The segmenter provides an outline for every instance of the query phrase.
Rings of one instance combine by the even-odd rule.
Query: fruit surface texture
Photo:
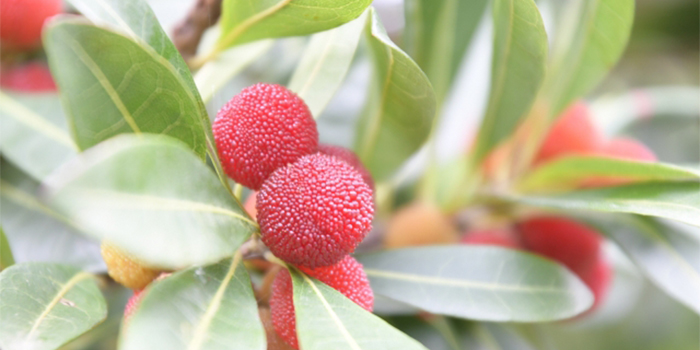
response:
[[[158,277],[161,271],[147,267],[130,257],[123,251],[107,242],[101,243],[101,254],[107,266],[109,276],[119,283],[130,289],[136,290],[140,290],[144,288],[151,282]]]

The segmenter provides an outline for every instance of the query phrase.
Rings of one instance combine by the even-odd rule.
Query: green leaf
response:
[[[48,207],[37,198],[39,183],[25,174],[8,162],[2,161],[0,165],[0,208],[0,218],[14,255],[15,260],[19,263],[37,261],[69,264],[94,273],[106,271],[98,243],[83,236],[70,220]]]
[[[429,80],[414,61],[390,40],[375,11],[371,8],[366,28],[367,39],[374,66],[373,78],[369,90],[369,99],[366,110],[362,114],[358,126],[355,145],[358,155],[378,182],[391,175],[412,155],[420,148],[429,136],[436,109],[436,99]]]
[[[442,247],[427,247],[393,250],[360,256],[358,260],[362,263],[369,278],[374,292],[433,313],[486,321],[507,321],[534,322],[555,320],[568,318],[583,312],[591,306],[593,298],[589,290],[580,280],[564,267],[539,256],[498,247],[446,246]]]
[[[273,46],[274,40],[265,40],[248,44],[233,48],[224,52],[215,59],[204,65],[197,73],[194,78],[197,86],[202,95],[203,103],[208,103],[214,96],[231,78],[253,62],[266,52]]]
[[[487,153],[511,134],[528,113],[536,97],[545,74],[545,68],[548,46],[547,37],[540,14],[533,0],[495,0],[493,7],[494,31],[494,40],[490,95],[486,111],[476,139],[473,151],[474,163],[480,162]]]
[[[555,41],[551,66],[544,87],[544,96],[550,108],[549,115],[555,117],[577,98],[584,96],[600,82],[619,59],[624,51],[632,28],[635,0],[578,0],[569,2],[567,12],[560,22],[564,27],[557,31],[562,34]]]
[[[130,319],[127,327],[121,336],[119,349],[123,350],[138,349],[190,350],[205,349],[267,349],[264,330],[259,318],[257,305],[248,274],[241,260],[241,255],[237,254],[235,258],[225,260],[219,263],[203,267],[194,267],[174,274],[156,283],[147,289],[137,311]]]
[[[2,126],[0,130],[0,144],[3,156],[18,166],[37,180],[41,180],[66,161],[77,152],[77,147],[68,133],[66,123],[58,95],[53,93],[25,94],[6,93],[0,92],[0,122]]]
[[[488,1],[482,0],[461,1],[457,0],[407,0],[405,4],[406,22],[405,37],[402,41],[406,43],[406,50],[427,75],[431,82],[439,103],[443,101],[447,95],[475,31],[484,13]]]
[[[165,135],[121,135],[103,143],[80,156],[46,181],[50,204],[80,226],[87,233],[97,238],[107,240],[145,262],[156,267],[177,269],[187,266],[216,262],[232,254],[257,228],[257,224],[251,220],[237,202],[224,188],[210,169],[180,142]]]
[[[669,295],[690,308],[700,315],[700,258],[700,239],[654,219],[640,216],[621,216],[617,215],[613,217],[597,217],[593,220],[587,220],[595,227],[613,238],[649,279]]]
[[[0,271],[1,271],[14,264],[14,258],[6,236],[2,227],[0,227]]]
[[[536,168],[521,180],[517,187],[522,192],[551,192],[576,188],[592,178],[603,179],[609,178],[614,179],[624,179],[632,182],[651,181],[669,181],[700,180],[700,169],[695,169],[669,164],[654,162],[642,162],[638,161],[605,157],[573,155],[557,159]]]
[[[700,226],[700,182],[650,182],[609,188],[584,190],[559,195],[547,196],[533,196],[507,195],[503,198],[531,205],[557,209],[576,210],[585,210],[603,212],[629,213],[660,217]]]
[[[126,133],[159,133],[169,135],[182,140],[202,158],[207,150],[205,132],[210,125],[203,126],[201,100],[189,86],[183,84],[181,75],[170,63],[154,52],[154,50],[113,31],[93,26],[80,19],[53,20],[44,33],[44,41],[52,71],[60,88],[74,137],[80,149],[86,149],[117,134]]]
[[[219,52],[231,46],[261,39],[305,35],[330,29],[339,26],[356,18],[370,5],[371,0],[266,0],[260,1],[232,0],[224,0],[222,4],[222,12],[220,22],[221,34],[213,52]]]
[[[7,350],[23,349],[30,350],[54,349],[85,332],[104,320],[108,314],[105,300],[98,288],[92,275],[69,266],[43,263],[27,263],[12,266],[0,273],[0,315],[0,347]]]
[[[288,87],[304,100],[314,117],[318,118],[341,84],[349,69],[351,64],[366,22],[366,13],[358,18],[337,28],[316,34],[312,36],[294,73]]]
[[[302,349],[309,350],[333,349],[335,350],[350,349],[354,350],[365,349],[379,350],[383,349],[426,350],[421,344],[396,329],[378,317],[368,312],[335,290],[320,282],[296,271],[290,270],[293,284],[294,304],[298,339]]]
[[[507,349],[530,350],[536,349],[515,331],[506,325],[495,323],[479,323],[472,326],[475,328],[472,331],[481,344],[488,349]]]

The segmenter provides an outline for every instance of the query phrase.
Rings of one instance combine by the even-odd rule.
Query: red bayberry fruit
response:
[[[464,244],[477,245],[490,245],[503,247],[507,248],[518,249],[522,248],[520,244],[510,232],[499,230],[476,230],[468,232],[465,236],[463,236],[460,242]]]
[[[35,48],[40,45],[42,28],[46,19],[62,12],[63,5],[61,0],[0,0],[0,40],[5,48],[18,49],[23,50]]]
[[[303,100],[284,87],[272,84],[256,84],[243,90],[240,94],[236,95],[218,112],[216,120],[212,126],[222,164],[225,171],[232,179],[254,190],[259,190],[266,178],[278,168],[294,162],[302,156],[316,152],[318,144],[318,134],[315,121]]]
[[[535,160],[535,163],[540,163],[552,160],[558,157],[569,154],[580,154],[594,152],[600,147],[601,141],[598,132],[589,117],[589,112],[587,106],[582,102],[577,102],[564,111],[549,131]]]
[[[601,237],[597,232],[582,224],[567,218],[546,216],[528,219],[518,224],[518,229],[524,247],[528,250],[555,260],[566,266],[573,272],[580,276],[585,276],[594,268],[600,257],[601,245]]]
[[[293,264],[312,268],[333,265],[355,249],[370,230],[374,211],[372,191],[364,181],[359,173],[346,163],[330,156],[318,153],[303,157],[293,164],[278,169],[266,180],[257,196],[257,218],[260,225],[262,240],[275,256]]]
[[[319,144],[318,149],[320,153],[328,155],[333,156],[347,163],[360,173],[365,182],[370,186],[370,188],[374,189],[374,182],[372,177],[359,158],[354,152],[348,149],[338,146],[322,144]]]
[[[22,92],[36,93],[41,92],[52,92],[56,91],[56,86],[50,71],[48,67],[44,64],[33,62],[19,66],[3,69],[0,73],[0,84],[1,88]]]
[[[360,263],[350,256],[347,256],[336,265],[312,269],[300,268],[303,272],[335,289],[363,308],[372,312],[374,297],[366,275]],[[277,275],[273,283],[272,294],[270,301],[270,308],[274,327],[278,334],[290,345],[298,350],[298,343],[296,333],[296,327],[291,276],[287,270],[282,270]]]
[[[589,313],[598,308],[602,303],[607,295],[612,278],[612,270],[607,261],[602,256],[596,263],[594,267],[586,274],[578,275],[581,279],[590,289],[594,296],[594,301],[593,306],[585,313]]]
[[[599,152],[600,155],[615,158],[643,161],[648,161],[652,162],[657,160],[656,155],[647,147],[645,145],[634,139],[626,138],[615,138],[603,145]]]
[[[128,322],[131,317],[135,312],[139,305],[145,294],[143,289],[141,290],[134,290],[134,294],[129,299],[125,307],[123,319],[124,323]]]

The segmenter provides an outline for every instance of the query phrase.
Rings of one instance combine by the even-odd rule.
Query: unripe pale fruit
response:
[[[389,223],[384,239],[386,248],[398,248],[412,246],[447,244],[455,243],[460,239],[457,231],[448,218],[436,205],[424,202],[415,202],[400,209],[394,216]]]
[[[262,240],[276,257],[293,264],[312,268],[333,265],[353,251],[370,230],[374,212],[373,193],[358,172],[346,163],[330,156],[318,153],[302,157],[299,161],[275,171],[265,182],[257,196],[257,217],[260,227]]]
[[[256,199],[258,192],[257,190],[249,195],[244,204],[244,209],[251,217],[255,222],[257,219]]]
[[[0,85],[2,88],[19,92],[36,93],[45,92],[56,92],[56,86],[48,66],[42,63],[32,62],[19,66],[14,66],[7,68],[3,68],[0,74]]]
[[[460,241],[460,243],[474,245],[491,245],[514,249],[522,249],[521,245],[512,233],[503,230],[491,229],[492,230],[485,229],[481,230],[473,230],[466,233]]]
[[[535,159],[535,163],[541,163],[552,160],[565,155],[590,153],[598,150],[601,144],[601,137],[590,119],[587,106],[582,102],[576,102],[566,110],[561,115],[549,131]]]
[[[332,266],[313,269],[301,268],[304,273],[315,278],[341,293],[354,302],[368,311],[372,311],[374,298],[369,282],[361,264],[350,256],[346,256],[342,261]],[[293,293],[291,277],[287,270],[282,270],[277,275],[273,284],[272,296],[270,300],[270,308],[274,327],[281,338],[295,349],[299,349],[296,333],[296,321],[293,300]]]
[[[43,25],[46,19],[62,12],[63,4],[61,0],[0,0],[0,41],[4,49],[25,50],[39,47],[41,43],[41,36]]]
[[[136,290],[140,290],[144,288],[151,282],[158,277],[161,271],[147,267],[136,261],[118,248],[104,241],[101,245],[101,254],[107,266],[109,276],[119,283],[130,289]]]
[[[525,249],[552,259],[561,263],[566,266],[573,272],[580,276],[585,276],[590,273],[597,263],[601,255],[601,237],[596,231],[580,223],[563,217],[544,216],[528,219],[516,225]]]
[[[328,155],[333,156],[345,162],[351,166],[361,174],[365,182],[374,190],[374,182],[370,172],[366,169],[364,165],[356,154],[352,151],[348,149],[338,146],[322,144],[319,144],[318,149],[320,153]]]
[[[259,190],[266,179],[277,169],[298,160],[302,156],[317,152],[318,134],[315,121],[303,100],[282,86],[271,84],[257,84],[245,89],[229,101],[218,113],[213,126],[213,131],[222,165],[227,175],[237,182],[254,190]]]

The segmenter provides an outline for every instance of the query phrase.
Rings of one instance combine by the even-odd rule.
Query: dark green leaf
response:
[[[531,205],[562,209],[588,210],[592,211],[630,213],[666,218],[694,225],[700,226],[700,182],[650,182],[646,183],[599,189],[583,190],[555,196],[521,196],[515,195],[505,196],[505,198]]]
[[[525,192],[552,192],[574,188],[593,178],[600,179],[625,179],[633,182],[650,181],[667,181],[700,180],[700,169],[695,169],[669,164],[650,162],[642,162],[631,160],[591,156],[579,156],[575,155],[558,159],[538,167],[518,183],[518,190]]]
[[[429,312],[479,320],[535,322],[568,318],[584,311],[591,306],[593,299],[591,293],[581,281],[564,267],[535,255],[497,247],[467,246],[445,246],[441,247],[427,247],[393,250],[362,256],[357,259],[364,265],[374,292],[417,307]]]
[[[351,64],[366,22],[366,14],[346,24],[331,30],[316,34],[312,36],[298,66],[295,71],[288,87],[304,100],[315,118],[318,118],[341,84],[349,69]]]
[[[290,271],[293,283],[294,303],[298,339],[302,349],[309,350],[319,350],[332,349],[336,350],[349,349],[355,350],[364,349],[379,350],[383,349],[420,350],[427,350],[422,345],[394,328],[381,319],[365,310],[335,290],[326,285],[296,271]]]
[[[555,117],[574,100],[585,95],[599,83],[616,63],[625,49],[631,30],[633,21],[635,0],[579,0],[569,2],[567,12],[560,22],[563,27],[557,33],[561,33],[556,39],[553,52],[552,63],[544,87],[544,97],[548,103],[550,110],[549,115]]]
[[[0,229],[0,271],[1,271],[14,264],[14,258],[6,236],[1,226]]]
[[[381,181],[392,175],[401,165],[422,146],[430,132],[436,109],[436,98],[428,79],[415,62],[390,40],[375,11],[370,10],[366,28],[367,37],[374,65],[373,80],[370,85],[367,109],[363,113],[358,126],[355,148],[362,161],[368,168],[376,180]]]
[[[239,254],[235,258],[225,260],[219,263],[203,267],[194,267],[174,274],[156,283],[147,289],[137,311],[129,321],[128,326],[121,336],[120,349],[124,350],[137,349],[191,350],[206,349],[266,349],[265,333],[259,318],[257,305],[248,274]]]
[[[182,267],[216,262],[232,254],[257,228],[257,224],[251,220],[237,202],[224,188],[210,169],[179,141],[163,135],[137,135],[129,134],[117,137],[103,143],[80,156],[48,180],[46,184],[51,205],[81,227],[85,232],[97,238],[107,240],[145,262],[157,267],[178,269]]]
[[[77,147],[67,131],[67,127],[58,96],[52,93],[30,94],[14,94],[0,92],[0,122],[2,126],[0,130],[0,144],[3,156],[39,181],[73,156],[77,151]]]
[[[74,137],[79,147],[84,150],[115,135],[123,133],[157,133],[169,135],[182,140],[202,158],[207,150],[206,129],[202,121],[203,106],[196,92],[182,82],[182,77],[178,71],[151,48],[138,43],[127,37],[109,30],[93,26],[80,19],[53,20],[45,31],[45,43],[51,67],[62,93],[63,102],[74,131]]]
[[[66,218],[44,204],[36,196],[39,186],[37,182],[4,160],[0,165],[1,178],[0,183],[0,218],[14,255],[15,260],[19,263],[40,261],[69,264],[91,272],[104,272],[106,268],[100,253],[99,244],[81,235],[76,227]]]
[[[495,34],[492,66],[490,95],[486,112],[476,139],[473,151],[474,163],[480,162],[487,153],[512,133],[531,108],[544,77],[548,45],[546,32],[539,12],[533,0],[495,0],[493,6],[494,30]]]
[[[106,303],[96,284],[92,275],[69,266],[43,263],[27,263],[12,266],[0,273],[0,335],[0,346],[6,350],[29,349],[33,350],[54,349],[85,332],[104,320],[107,315]]]

